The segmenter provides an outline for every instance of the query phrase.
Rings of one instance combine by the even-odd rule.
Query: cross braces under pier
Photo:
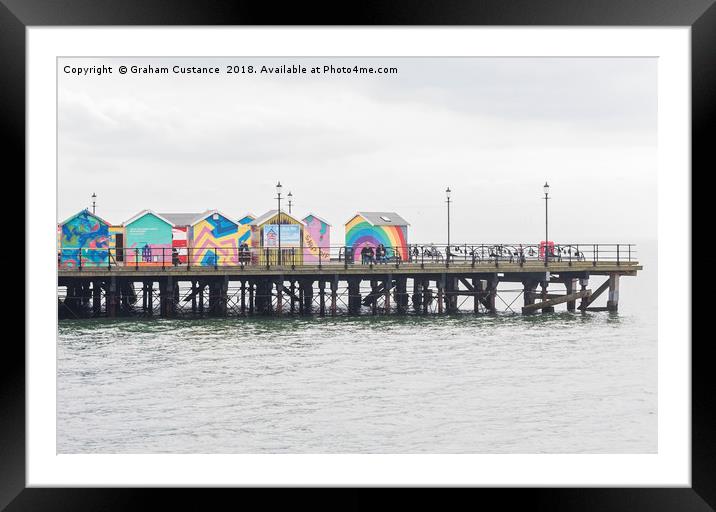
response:
[[[500,312],[520,312],[525,315],[554,312],[556,306],[565,305],[567,311],[618,311],[620,276],[635,276],[642,268],[637,262],[613,263],[570,262],[531,265],[500,263],[493,267],[464,265],[450,266],[403,265],[396,267],[385,265],[309,268],[274,267],[270,269],[248,268],[210,269],[86,269],[81,272],[59,270],[58,275],[58,305],[60,318],[115,317],[214,317],[268,315],[322,315],[451,314],[468,311],[478,314],[494,314]],[[594,290],[588,289],[590,278],[607,278]],[[595,300],[607,292],[606,306],[594,306]]]

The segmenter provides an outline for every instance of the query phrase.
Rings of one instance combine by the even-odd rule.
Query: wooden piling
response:
[[[117,316],[117,278],[113,276],[109,278],[107,285],[106,301],[107,305],[108,316],[113,318]],[[69,294],[69,288],[68,291]]]
[[[93,280],[92,283],[92,306],[93,316],[98,317],[101,313],[101,285],[99,280]]]
[[[413,277],[413,287],[412,302],[413,308],[416,313],[421,311],[422,301],[422,283],[420,279],[416,277]]]
[[[319,316],[325,316],[325,280],[318,280],[319,290]]]
[[[620,275],[617,273],[609,273],[609,288],[607,304],[607,310],[615,313],[618,309],[619,293]]]
[[[337,275],[333,277],[330,283],[331,293],[331,304],[330,308],[331,312],[331,316],[336,316],[337,312],[337,301],[338,281],[338,277]]]
[[[371,310],[372,315],[377,315],[377,298],[378,294],[377,289],[377,280],[375,279],[371,279],[370,282],[371,291],[370,294],[373,298],[371,305],[372,309]]]
[[[577,279],[569,277],[565,281],[566,294],[569,295],[574,294],[577,290]],[[571,300],[566,302],[567,311],[572,312],[576,311],[576,300]]]
[[[283,312],[283,278],[281,278],[275,283],[276,289],[276,314],[281,316]]]
[[[350,278],[348,281],[348,293],[349,297],[348,300],[349,314],[356,315],[360,313],[361,303],[362,300],[360,292],[360,280],[356,278]]]
[[[391,311],[391,298],[392,280],[390,273],[384,281],[384,314],[388,315]]]
[[[443,314],[444,310],[444,296],[445,280],[445,276],[443,273],[440,278],[436,280],[436,284],[438,292],[438,314]]]

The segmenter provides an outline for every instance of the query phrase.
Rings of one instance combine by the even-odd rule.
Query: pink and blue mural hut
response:
[[[235,265],[239,264],[239,249],[240,227],[238,223],[232,220],[230,216],[215,209],[205,211],[194,220],[189,227],[188,240],[189,261],[191,266],[214,266]]]
[[[304,254],[303,263],[311,263],[326,262],[330,261],[330,237],[331,223],[313,213],[310,213],[302,219],[305,224],[304,231]]]
[[[87,208],[60,223],[59,246],[60,244],[59,264],[60,268],[74,268],[107,266],[109,262],[109,248],[110,236],[109,231],[110,223],[104,220],[95,214],[91,213]]]
[[[122,224],[125,230],[124,255],[125,266],[172,266],[172,232],[174,225],[171,221],[151,210],[143,210]]]

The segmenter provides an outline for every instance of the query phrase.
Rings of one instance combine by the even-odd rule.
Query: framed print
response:
[[[705,166],[716,79],[715,7],[708,1],[678,7],[652,1],[604,6],[542,2],[539,8],[468,3],[422,9],[361,7],[349,18],[324,13],[266,12],[236,5],[213,8],[78,2],[61,9],[44,3],[3,1],[1,12],[6,152],[25,173],[25,346],[15,343],[5,359],[0,504],[11,510],[50,508],[57,498],[84,508],[131,506],[145,495],[134,489],[92,490],[84,487],[497,487],[543,509],[709,509],[714,506],[713,425],[708,389],[709,344],[691,335],[691,247],[691,167]]]

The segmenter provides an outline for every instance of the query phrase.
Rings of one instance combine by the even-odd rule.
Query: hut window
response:
[[[391,222],[391,219],[388,217],[384,216],[380,216],[380,218],[386,222]]]
[[[215,212],[212,216],[213,220],[217,220],[219,219],[219,215],[216,213]]]

